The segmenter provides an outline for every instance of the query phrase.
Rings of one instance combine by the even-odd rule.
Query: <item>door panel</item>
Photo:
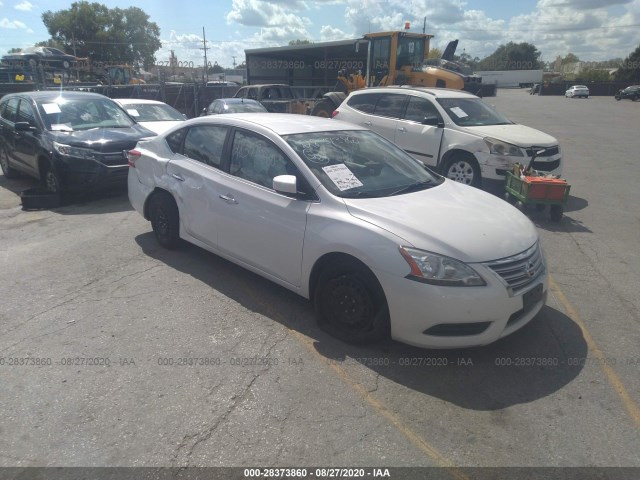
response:
[[[439,128],[432,125],[426,125],[422,123],[425,118],[434,118],[441,119],[439,113],[433,104],[428,100],[420,97],[410,96],[403,119],[398,121],[396,125],[395,143],[404,150],[415,158],[430,166],[436,166],[438,161],[440,146],[444,128]]]

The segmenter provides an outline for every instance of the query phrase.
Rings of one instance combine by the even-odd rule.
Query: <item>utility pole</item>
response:
[[[423,34],[427,33],[426,32],[426,21],[427,17],[425,16],[423,20]]]
[[[203,80],[204,82],[208,81],[208,69],[207,52],[208,48],[206,44],[205,29],[203,25],[203,48],[200,49],[205,51],[204,52],[204,61]]]
[[[236,56],[232,56],[233,60],[233,67],[235,71],[236,65]]]

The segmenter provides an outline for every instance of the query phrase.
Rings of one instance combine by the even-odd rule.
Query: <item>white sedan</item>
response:
[[[583,85],[575,85],[568,89],[565,93],[565,97],[570,98],[579,97],[588,98],[590,93],[588,87]]]
[[[158,134],[162,133],[186,120],[188,118],[173,107],[163,102],[155,100],[143,99],[119,98],[121,99],[113,99],[124,108],[131,117],[144,127]]]
[[[184,240],[211,251],[312,300],[320,327],[346,342],[368,342],[390,337],[407,344],[433,348],[465,347],[488,344],[521,328],[536,316],[545,303],[547,292],[547,271],[536,228],[520,211],[493,195],[440,177],[390,142],[367,129],[343,122],[310,116],[251,113],[193,118],[167,133],[139,143],[129,156],[128,192],[132,206],[149,221],[160,245],[174,249]]]

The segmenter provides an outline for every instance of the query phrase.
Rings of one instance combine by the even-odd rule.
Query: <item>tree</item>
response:
[[[565,65],[579,62],[580,60],[576,55],[572,53],[568,53],[561,61],[561,65]]]
[[[297,40],[293,40],[289,41],[289,45],[292,46],[299,45],[303,45],[312,44],[312,42],[306,39],[295,39]]]
[[[432,59],[437,59],[441,58],[442,54],[442,52],[440,49],[436,48],[430,48],[428,54],[427,58]]]
[[[615,76],[616,80],[636,83],[640,83],[640,44],[622,63]]]
[[[479,62],[478,67],[479,70],[524,70],[539,69],[543,67],[539,59],[541,54],[534,45],[525,42],[521,43],[516,43],[510,42],[505,45],[500,45],[495,52],[490,55]]]
[[[149,16],[143,11],[136,7],[110,9],[103,4],[82,1],[72,3],[71,8],[55,12],[47,11],[42,14],[43,22],[53,40],[63,46],[65,51],[80,57],[89,57],[93,61],[116,63],[129,63],[150,68],[155,62],[155,53],[161,47],[159,26],[155,23],[149,21]]]
[[[589,69],[583,71],[576,76],[576,81],[585,82],[601,82],[610,81],[611,77],[608,70],[604,69]]]
[[[8,54],[19,53],[22,51],[22,48],[11,48],[8,52]]]
[[[218,61],[214,62],[213,66],[209,67],[207,71],[211,74],[222,73],[224,73],[225,69],[216,62]]]

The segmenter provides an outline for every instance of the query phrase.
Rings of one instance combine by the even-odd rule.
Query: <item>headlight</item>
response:
[[[513,156],[522,157],[524,156],[521,148],[517,146],[495,139],[487,136],[484,140],[488,147],[490,152],[490,154],[502,156]]]
[[[462,262],[452,258],[408,247],[399,247],[400,253],[411,268],[408,278],[430,284],[446,286],[483,286],[487,284],[474,269]]]
[[[57,152],[61,155],[71,157],[91,160],[95,160],[95,153],[93,150],[79,147],[74,147],[56,142],[53,142],[53,146],[56,152]]]

